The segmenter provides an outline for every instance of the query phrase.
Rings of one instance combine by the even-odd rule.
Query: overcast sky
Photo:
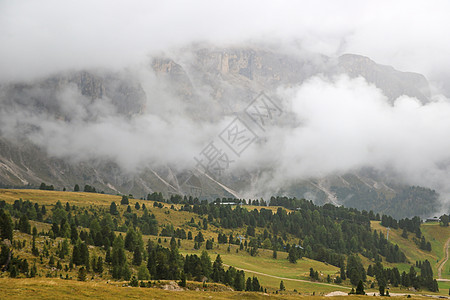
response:
[[[41,75],[69,68],[84,68],[97,66],[118,67],[142,63],[149,54],[198,41],[238,44],[249,40],[301,44],[304,48],[331,56],[349,52],[368,56],[379,63],[392,65],[400,70],[422,72],[439,87],[443,85],[450,69],[450,17],[450,1],[300,1],[110,1],[71,1],[49,0],[35,1],[1,0],[0,7],[0,80],[13,80]]]

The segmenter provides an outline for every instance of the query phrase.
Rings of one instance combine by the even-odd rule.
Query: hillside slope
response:
[[[427,251],[420,249],[418,245],[413,240],[415,234],[409,233],[408,238],[402,238],[402,229],[394,229],[390,228],[389,233],[389,240],[400,247],[404,252],[408,259],[410,264],[414,264],[416,261],[428,259],[430,262],[433,269],[434,277],[438,278],[438,273],[437,268],[440,262],[444,259],[445,255],[444,251],[445,245],[450,237],[450,227],[443,227],[436,223],[425,223],[421,225],[422,233],[426,240],[431,242],[432,247],[432,251]],[[380,222],[372,220],[371,225],[373,229],[383,233],[386,237],[387,232],[387,228],[380,225]],[[450,279],[450,272],[444,268],[442,274],[442,278],[446,279]]]
[[[298,259],[294,265],[288,261],[288,253],[279,250],[277,258],[273,258],[273,251],[269,248],[259,248],[256,257],[236,244],[221,244],[214,241],[212,249],[208,250],[209,256],[214,257],[220,253],[224,264],[245,271],[248,276],[257,276],[263,286],[273,291],[277,290],[282,279],[288,291],[298,290],[302,293],[321,295],[335,291],[347,291],[351,286],[348,279],[341,284],[326,281],[329,275],[332,281],[340,274],[339,268],[325,262],[317,261],[305,257]],[[145,200],[129,199],[131,207],[138,203],[141,208],[144,204],[156,218],[161,235],[143,235],[144,244],[151,240],[165,247],[170,247],[170,236],[162,235],[164,228],[172,226],[174,230],[182,229],[196,237],[201,231],[205,239],[216,239],[219,233],[236,236],[245,236],[249,227],[244,226],[232,229],[219,227],[213,221],[206,229],[201,226],[205,219],[197,213],[182,210],[184,205],[157,202]],[[108,211],[112,202],[120,203],[122,196],[91,193],[83,193],[31,190],[17,190],[1,189],[0,194],[0,200],[10,204],[15,203],[17,199],[29,200],[40,205],[45,205],[49,212],[54,210],[56,202],[60,201],[64,206],[67,201],[71,207],[72,214],[81,220],[86,218],[88,211],[95,214],[103,214]],[[423,224],[422,228],[423,234],[433,245],[433,252],[421,251],[411,239],[405,239],[400,236],[399,230],[391,230],[389,240],[398,245],[408,258],[409,263],[382,263],[390,267],[397,266],[400,271],[407,270],[417,260],[423,260],[427,259],[432,262],[436,261],[443,257],[442,247],[449,234],[449,228],[445,228],[435,224]],[[42,276],[55,272],[47,264],[49,253],[43,262],[38,263],[38,259],[30,253],[32,241],[31,235],[20,232],[16,230],[14,234],[15,239],[24,242],[25,247],[16,247],[14,254],[38,264],[38,274]],[[57,256],[60,243],[65,239],[58,237],[52,239],[45,235],[39,235],[36,240],[39,249],[45,244],[49,245],[50,255]],[[189,254],[201,255],[204,248],[197,249],[195,240],[181,239],[179,251],[184,255]],[[136,214],[138,218],[142,216],[142,210],[134,208],[127,208],[123,205],[118,205],[119,214],[116,220],[120,223],[125,218],[129,218],[128,210]],[[39,232],[46,232],[52,228],[52,224],[31,221],[31,226],[36,226]],[[101,275],[93,274],[94,282],[100,285],[111,276],[108,271]],[[91,255],[100,256],[105,255],[105,249],[98,247],[90,246]],[[374,220],[371,224],[372,229],[385,233],[386,229]],[[309,276],[311,268],[318,271],[319,280],[312,282]],[[76,269],[59,272],[72,277],[77,277]],[[249,211],[256,210],[261,210],[265,207],[248,205],[243,207]],[[294,236],[288,234],[286,238],[287,242],[294,244],[298,242]],[[361,256],[365,269],[374,262]],[[272,206],[266,209],[278,214],[282,207]],[[257,235],[262,235],[264,228],[255,227]],[[391,287],[391,292],[405,292],[400,288]],[[60,260],[63,264],[69,264],[70,256]],[[446,283],[442,282],[441,294],[445,292]],[[133,258],[133,254],[128,252],[127,255],[130,262]],[[0,278],[0,290],[2,284],[9,281]],[[132,266],[133,271],[137,273],[137,266]],[[437,263],[432,265],[435,273]],[[367,286],[366,291],[375,292]],[[37,281],[25,282],[32,285]],[[86,286],[79,289],[91,289]],[[295,213],[291,209],[288,213]]]

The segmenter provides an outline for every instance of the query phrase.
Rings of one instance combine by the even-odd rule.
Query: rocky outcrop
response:
[[[352,54],[347,54],[339,57],[339,72],[345,73],[352,77],[360,76],[366,79],[368,82],[373,84],[383,91],[384,94],[392,101],[403,95],[414,97],[424,103],[429,101],[430,91],[429,85],[425,77],[420,74],[409,72],[401,72],[390,66],[386,66],[378,64],[366,57]]]

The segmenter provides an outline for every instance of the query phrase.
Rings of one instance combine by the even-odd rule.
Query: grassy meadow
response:
[[[57,273],[74,279],[64,280],[57,278],[45,278],[46,274],[56,272],[48,266],[48,257],[42,261],[31,255],[31,236],[15,231],[15,239],[26,242],[26,246],[19,250],[14,250],[17,255],[28,260],[30,264],[36,263],[40,277],[32,279],[24,278],[16,279],[6,278],[6,274],[0,275],[0,298],[16,299],[31,298],[62,299],[83,298],[138,298],[149,297],[153,299],[167,298],[172,299],[229,299],[233,298],[244,299],[295,299],[307,297],[313,294],[317,297],[335,291],[348,292],[351,287],[348,278],[342,285],[328,284],[326,280],[328,275],[333,279],[339,274],[339,269],[329,264],[305,258],[299,259],[294,265],[288,262],[287,253],[278,251],[276,260],[272,256],[274,251],[267,249],[259,249],[257,257],[251,256],[246,250],[239,250],[239,246],[231,245],[228,252],[228,244],[214,244],[213,250],[207,250],[213,262],[219,253],[225,265],[245,270],[246,276],[257,276],[262,286],[266,287],[269,294],[255,293],[200,291],[187,291],[183,292],[169,291],[157,288],[136,288],[122,287],[120,282],[110,281],[111,277],[106,269],[102,276],[96,275],[86,282],[79,282],[75,280],[77,276],[75,269]],[[46,205],[49,210],[60,200],[62,204],[69,203],[83,209],[108,210],[111,202],[115,202],[122,213],[127,207],[119,204],[122,196],[91,193],[31,190],[16,190],[0,189],[0,199],[12,204],[15,200],[22,199]],[[410,263],[394,264],[383,262],[384,266],[397,266],[401,272],[407,271],[416,260],[430,260],[436,276],[436,263],[444,256],[443,247],[450,234],[450,228],[445,228],[435,224],[423,224],[422,229],[423,235],[432,245],[432,252],[420,250],[412,239],[414,235],[410,233],[408,239],[401,237],[401,230],[390,230],[389,240],[400,247],[407,257]],[[167,224],[190,231],[195,236],[200,230],[206,239],[213,238],[216,242],[218,233],[245,235],[246,228],[240,228],[235,230],[218,228],[210,224],[206,231],[189,222],[193,218],[196,224],[203,219],[195,213],[180,211],[181,205],[163,204],[163,208],[153,207],[153,201],[129,199],[132,211],[141,216],[142,210],[135,211],[134,203],[144,204],[156,218],[160,228]],[[180,253],[185,254],[200,254],[204,247],[200,250],[194,249],[194,240],[181,240]],[[50,249],[55,249],[61,238],[51,241],[48,237],[40,236],[36,239],[37,248],[42,248],[44,243],[49,243]],[[163,246],[169,247],[170,237],[143,235],[144,243],[150,238],[156,242],[160,239]],[[51,225],[45,223],[30,221],[31,226],[37,226],[38,232],[50,230]],[[309,278],[309,271],[311,267],[319,272],[320,282],[312,282]],[[440,295],[448,295],[450,282],[439,282]],[[374,221],[370,223],[373,229],[386,234],[386,228]],[[279,287],[281,279],[288,290],[281,295],[274,293]],[[91,246],[92,255],[105,255],[105,250]],[[442,274],[444,278],[450,278],[448,261]],[[405,293],[410,291],[399,288],[391,288],[391,292]],[[365,268],[373,262],[361,256]],[[257,206],[244,206],[249,210],[262,208]],[[69,263],[69,257],[62,260],[63,267]],[[292,236],[288,236],[288,242],[299,241]],[[275,212],[279,207],[267,207]],[[264,229],[256,228],[257,233],[261,233]],[[127,253],[129,262],[132,258],[131,253]],[[366,288],[366,292],[371,293],[377,292]],[[353,300],[361,297],[351,296]],[[134,273],[138,269],[133,267]]]

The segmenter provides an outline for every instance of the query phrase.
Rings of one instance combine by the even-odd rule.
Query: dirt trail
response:
[[[438,270],[438,281],[450,281],[450,279],[443,279],[442,276],[442,269],[448,260],[449,258],[449,251],[450,243],[450,239],[449,237],[444,246],[444,257],[442,261],[438,263],[437,272]]]
[[[333,284],[317,282],[310,281],[308,280],[296,279],[281,277],[273,275],[271,275],[255,271],[236,267],[232,266],[236,269],[241,270],[259,275],[275,278],[283,280],[295,281],[299,282],[303,282],[307,283],[323,285],[345,289],[351,289],[348,287],[342,286]],[[231,265],[224,264],[222,265],[230,267],[229,266]]]

